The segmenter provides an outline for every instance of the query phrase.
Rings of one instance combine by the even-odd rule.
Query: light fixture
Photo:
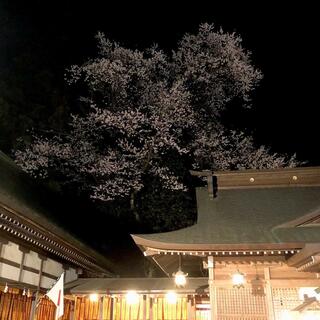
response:
[[[126,295],[126,302],[129,304],[137,304],[139,301],[139,296],[136,291],[128,291]]]
[[[232,276],[232,283],[234,287],[240,288],[244,286],[245,281],[245,277],[243,273],[241,273],[238,269],[237,272],[235,272]]]
[[[6,282],[3,292],[6,293],[7,293],[9,289],[7,284]]]
[[[91,302],[97,302],[99,297],[98,298],[98,294],[94,293],[93,293],[91,294],[90,294],[89,298]]]
[[[22,294],[24,297],[26,294],[26,289],[24,287]]]
[[[187,281],[186,278],[189,275],[181,270],[181,257],[179,254],[179,268],[177,272],[173,274],[176,286],[179,287],[183,287],[185,286]]]
[[[186,280],[187,282],[186,278],[188,275],[189,274],[185,274],[183,271],[179,270],[174,274],[175,279],[175,283],[177,286],[178,287],[184,287],[186,284]]]
[[[166,294],[166,298],[169,304],[176,304],[177,300],[177,295],[174,291],[170,291]]]
[[[263,282],[259,277],[257,269],[257,264],[255,264],[256,275],[255,278],[251,282],[252,295],[259,296],[264,296],[264,287]]]

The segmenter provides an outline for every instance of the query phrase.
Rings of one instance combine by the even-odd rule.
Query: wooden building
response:
[[[112,271],[116,271],[108,260],[92,250],[60,228],[51,220],[46,208],[39,203],[39,195],[32,182],[4,155],[0,155],[0,320],[54,320],[54,309],[50,301],[44,299],[34,316],[31,311],[35,302],[33,293],[44,291],[52,285],[62,270],[66,270],[66,295],[64,320],[249,320],[275,320],[320,319],[319,291],[320,287],[320,168],[301,168],[270,170],[249,170],[233,172],[193,172],[206,182],[206,186],[196,189],[198,213],[197,221],[193,226],[172,232],[136,235],[132,236],[146,258],[151,260],[163,273],[163,278],[122,278],[112,277]],[[177,272],[188,274],[186,285],[177,286],[173,280]],[[26,294],[24,289],[31,291],[31,297]],[[4,294],[7,283],[9,290]]]
[[[27,320],[32,319],[32,306],[35,302],[35,294],[43,294],[52,286],[64,270],[65,274],[65,281],[70,282],[78,279],[79,275],[86,276],[92,276],[109,277],[113,275],[113,265],[103,256],[99,254],[78,240],[65,230],[57,226],[53,219],[52,211],[46,197],[41,199],[44,194],[41,189],[8,158],[0,152],[0,320]],[[38,319],[53,319],[54,313],[54,306],[48,301],[43,300],[42,310],[39,314]],[[66,304],[69,315],[72,303]]]
[[[295,168],[271,170],[248,170],[232,172],[192,172],[207,180],[207,185],[197,189],[198,220],[194,226],[171,232],[153,234],[133,235],[133,239],[147,257],[155,262],[169,278],[180,268],[184,272],[192,276],[208,275],[208,293],[210,300],[210,307],[204,319],[229,320],[320,319],[319,295],[315,291],[320,285],[320,168]],[[188,319],[196,318],[195,314]]]

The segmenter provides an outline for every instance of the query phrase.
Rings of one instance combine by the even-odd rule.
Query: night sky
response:
[[[264,144],[271,147],[272,151],[282,153],[296,153],[299,160],[307,161],[307,165],[320,165],[320,157],[318,153],[319,122],[318,113],[318,79],[319,55],[318,46],[319,32],[316,5],[304,4],[296,5],[289,1],[281,6],[276,1],[222,1],[201,1],[191,3],[179,1],[174,2],[156,1],[130,3],[92,0],[81,3],[77,1],[36,1],[0,0],[0,73],[18,72],[13,67],[23,53],[27,52],[32,65],[39,69],[48,70],[53,74],[54,87],[61,91],[69,91],[64,79],[64,70],[72,64],[81,63],[94,56],[96,52],[94,36],[98,31],[104,32],[110,39],[118,41],[123,46],[140,49],[151,46],[156,43],[170,53],[184,33],[195,33],[200,23],[213,23],[226,31],[239,33],[243,39],[243,46],[252,52],[253,64],[263,71],[264,78],[254,95],[251,110],[232,112],[226,116],[227,125],[250,133],[255,137],[257,144]],[[32,83],[32,74],[27,65],[22,71]],[[142,255],[132,251],[137,248],[131,243],[131,254]],[[104,226],[100,224],[100,233],[102,238]]]
[[[55,72],[56,80],[61,86],[65,86],[63,75],[65,68],[72,64],[82,62],[96,53],[94,37],[97,31],[104,31],[109,38],[131,48],[146,48],[157,42],[161,48],[169,51],[175,47],[177,42],[185,32],[196,32],[200,23],[206,22],[213,23],[227,31],[239,33],[243,39],[243,45],[252,52],[253,63],[263,71],[264,79],[255,94],[252,110],[230,115],[230,125],[252,132],[258,144],[265,144],[277,152],[297,153],[299,159],[308,161],[309,165],[320,165],[320,158],[317,154],[318,123],[317,74],[316,70],[319,66],[317,45],[319,28],[317,22],[315,5],[305,4],[296,5],[289,1],[281,6],[276,2],[266,1],[260,2],[236,1],[232,2],[206,1],[196,3],[155,1],[144,3],[136,0],[137,4],[107,1],[89,1],[82,3],[75,1],[1,1],[8,15],[6,22],[10,30],[1,41],[1,66],[5,66],[22,50],[31,50],[44,65],[48,63]],[[37,49],[41,53],[41,57],[37,56]]]

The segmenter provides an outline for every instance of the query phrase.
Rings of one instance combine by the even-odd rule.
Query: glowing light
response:
[[[24,297],[26,294],[26,289],[24,287],[22,294]]]
[[[139,296],[136,291],[128,291],[126,295],[126,300],[128,304],[137,304],[139,301]]]
[[[185,286],[187,281],[186,278],[188,275],[189,274],[185,274],[183,271],[179,270],[174,274],[175,280],[175,284],[179,287],[183,287]]]
[[[169,304],[176,304],[177,300],[177,294],[174,292],[173,291],[169,291],[166,295],[166,298]]]
[[[97,302],[99,297],[98,298],[98,294],[94,293],[93,293],[91,294],[90,294],[89,298],[91,302]]]
[[[9,289],[7,283],[6,284],[3,291],[5,293],[7,293]]]
[[[302,320],[313,320],[317,319],[317,317],[315,313],[311,312],[310,313],[306,313],[302,315]]]
[[[232,275],[232,280],[233,286],[239,288],[244,286],[245,280],[244,274],[239,271],[238,271]]]
[[[281,314],[280,319],[283,320],[291,320],[292,318],[292,314],[291,316],[290,311],[286,310],[282,311]]]

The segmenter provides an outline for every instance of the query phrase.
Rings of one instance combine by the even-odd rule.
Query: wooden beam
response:
[[[189,171],[194,176],[205,177],[211,175],[218,177],[218,187],[219,189],[261,187],[294,186],[320,186],[320,167],[302,167],[300,168],[284,168],[260,170],[252,169],[245,170],[223,171],[214,172],[208,171]]]
[[[0,244],[4,244],[2,245],[7,244],[8,244],[8,240],[5,238],[0,236]]]
[[[15,262],[8,259],[2,258],[0,256],[0,263],[6,264],[12,266],[16,268],[20,268],[20,263]],[[24,270],[33,273],[38,274],[39,272],[39,270],[32,267],[26,266],[24,264],[23,269]],[[51,279],[56,280],[56,275],[48,274],[50,273],[43,272],[42,275],[46,277]]]
[[[25,252],[22,252],[21,260],[20,265],[19,272],[18,281],[21,282],[22,280],[23,270],[25,258]]]
[[[210,301],[211,311],[211,315],[210,319],[212,320],[216,320],[217,319],[216,300],[215,284],[214,265],[214,260],[212,256],[208,256],[208,264],[209,280],[208,278],[209,290]]]
[[[274,306],[273,298],[272,289],[270,281],[270,270],[268,267],[264,269],[265,286],[266,294],[266,300],[268,312],[268,318],[269,320],[273,320],[275,319]]]
[[[319,253],[320,253],[320,243],[307,243],[303,249],[299,252],[295,254],[287,260],[288,265],[290,266],[299,267],[304,264],[310,261],[311,261],[311,257]]]
[[[319,277],[314,279],[271,279],[270,282],[273,287],[285,288],[294,287],[319,287],[320,285],[320,281]]]

